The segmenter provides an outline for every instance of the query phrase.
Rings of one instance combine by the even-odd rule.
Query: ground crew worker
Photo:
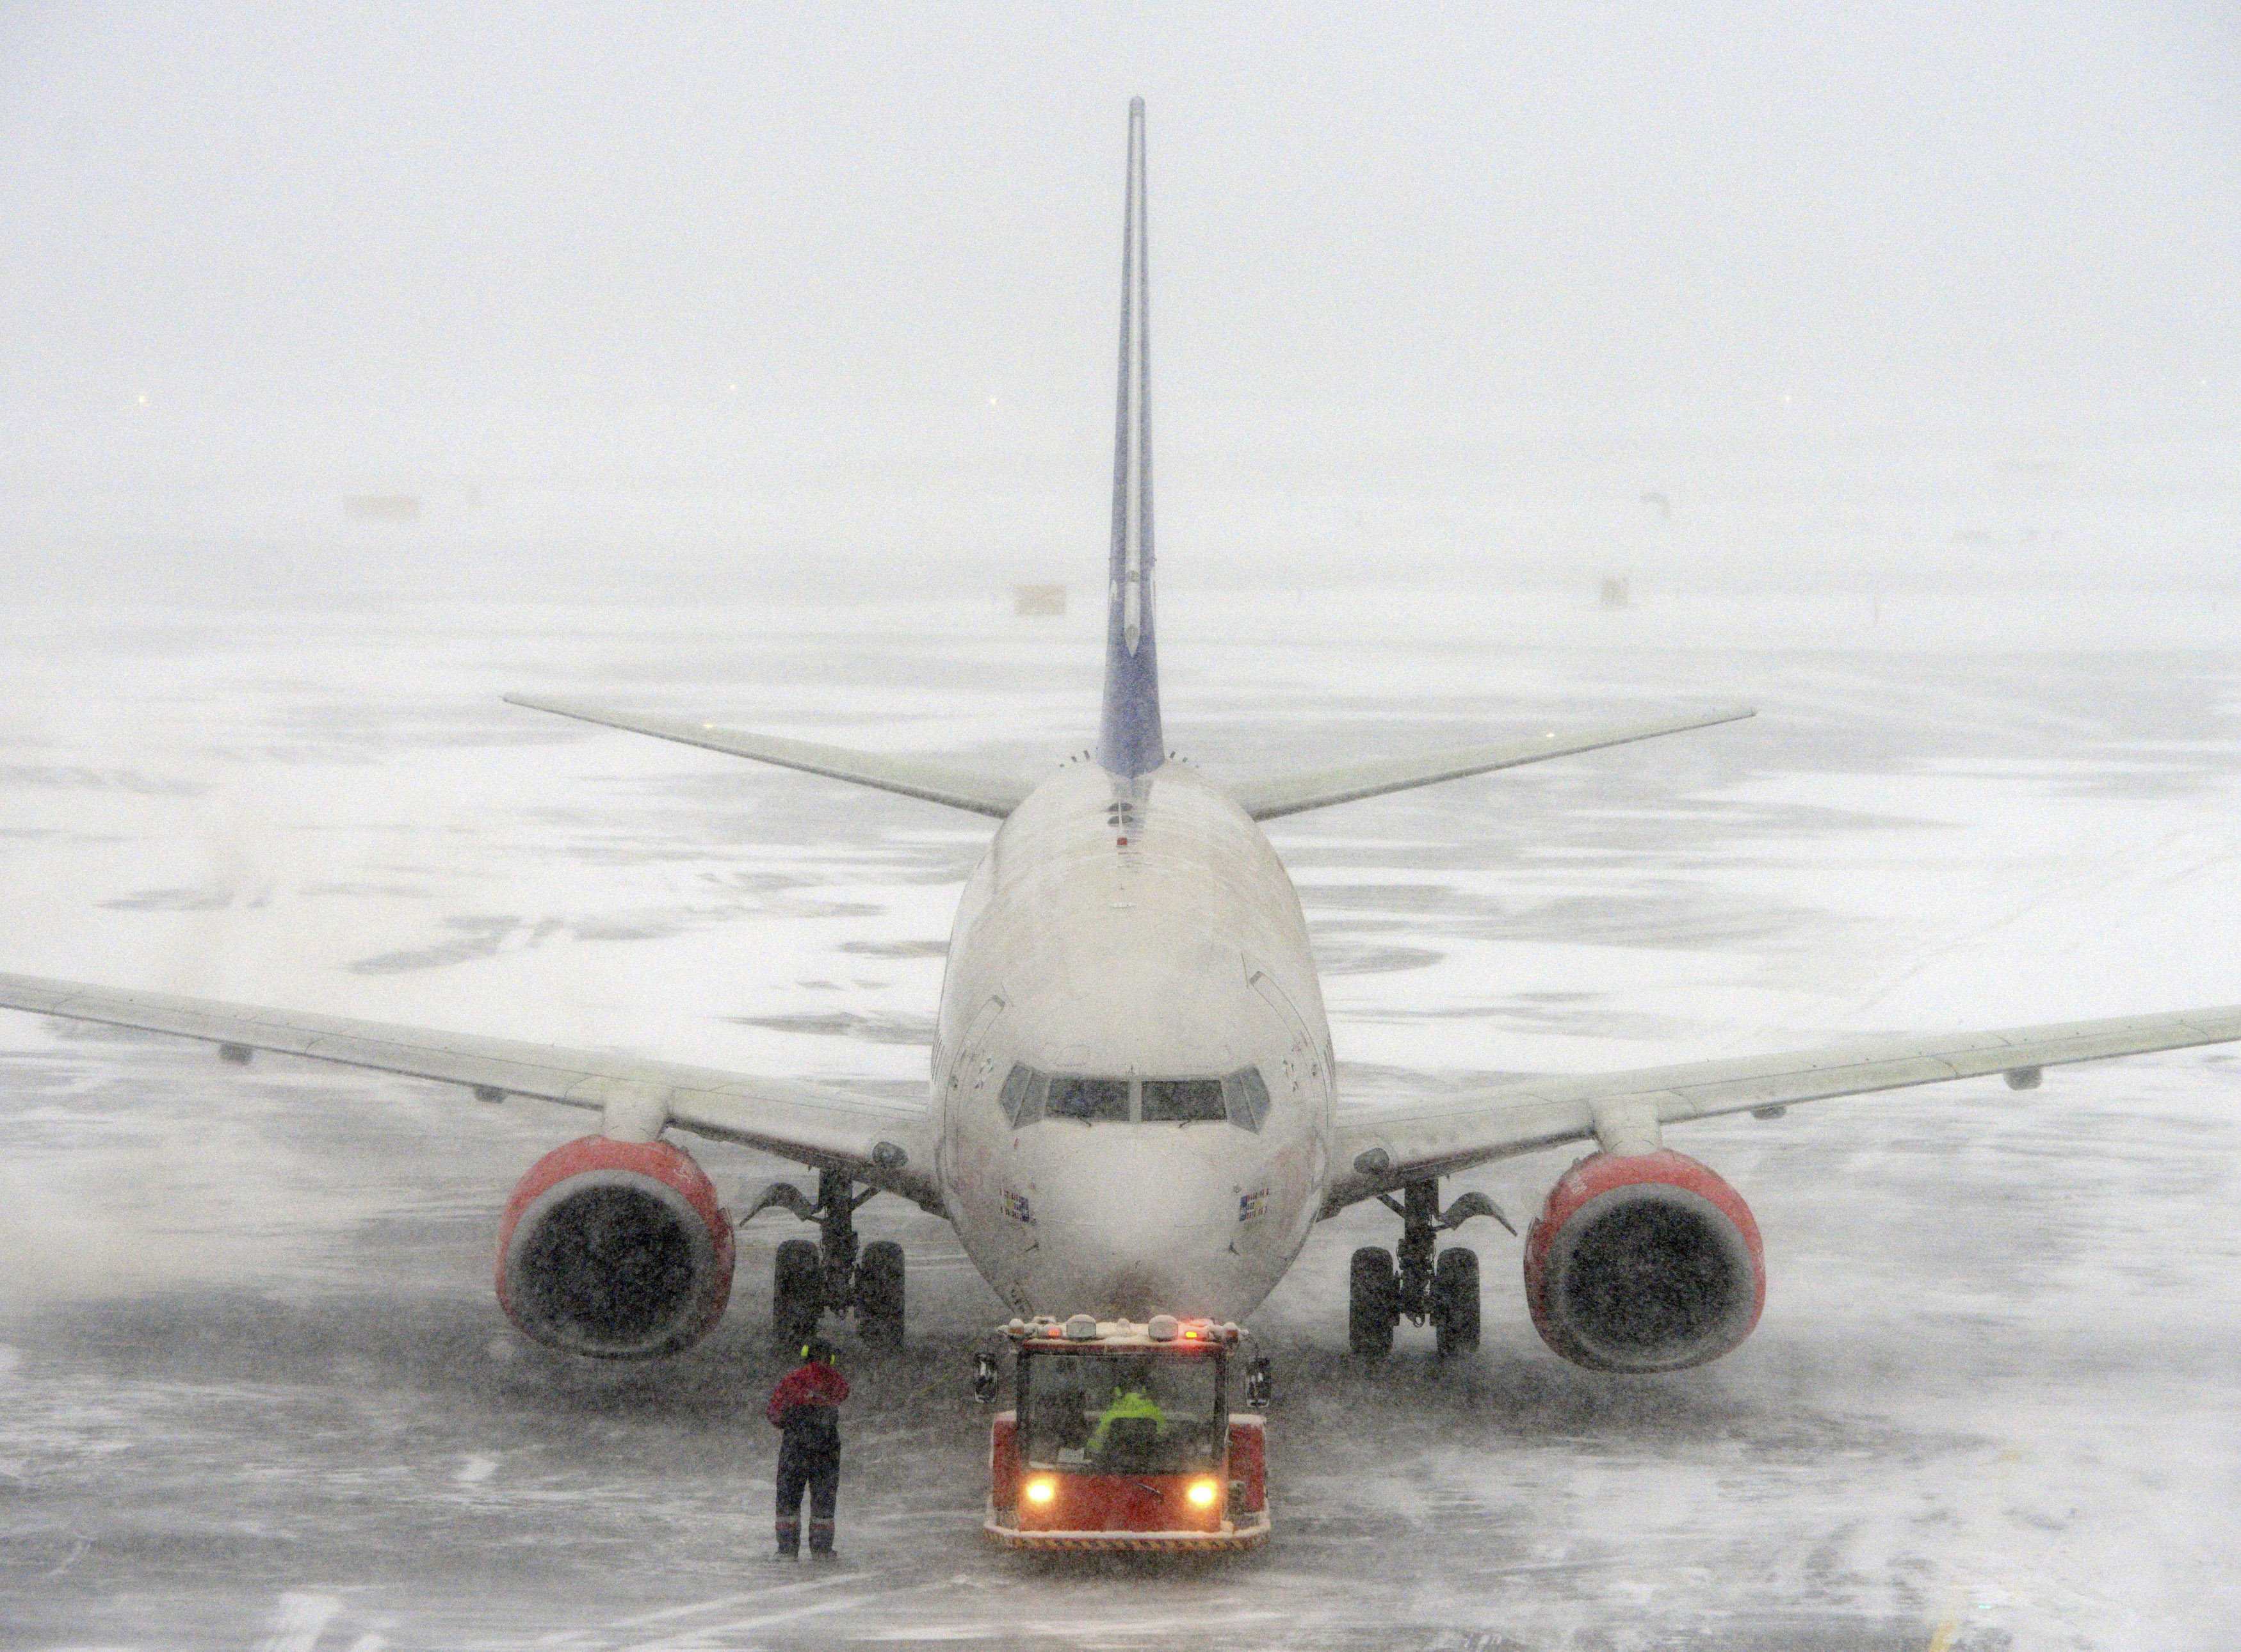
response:
[[[806,1489],[811,1504],[810,1545],[812,1559],[833,1558],[840,1448],[839,1408],[848,1397],[849,1384],[833,1366],[833,1352],[827,1341],[813,1338],[801,1349],[803,1363],[776,1384],[766,1409],[769,1422],[782,1432],[775,1480],[777,1557],[795,1560],[799,1555],[801,1502]]]
[[[1148,1418],[1162,1431],[1167,1424],[1163,1411],[1147,1392],[1141,1377],[1124,1378],[1107,1408],[1100,1417],[1091,1435],[1087,1449],[1093,1457],[1102,1454],[1111,1426],[1116,1421],[1134,1418]]]

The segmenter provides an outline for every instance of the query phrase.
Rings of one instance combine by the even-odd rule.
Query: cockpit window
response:
[[[1060,1074],[1049,1077],[1044,1111],[1048,1117],[1094,1121],[1127,1121],[1129,1117],[1130,1082],[1124,1079],[1106,1079]]]
[[[1146,1122],[1186,1122],[1222,1120],[1226,1115],[1223,1080],[1217,1079],[1146,1080],[1141,1081],[1141,1120]]]
[[[1230,1075],[1222,1083],[1229,1122],[1248,1131],[1258,1132],[1268,1116],[1271,1100],[1266,1085],[1257,1069],[1249,1067]]]
[[[1041,1116],[1044,1110],[1044,1098],[1048,1080],[1046,1076],[1024,1065],[1015,1065],[1007,1078],[999,1100],[1002,1112],[1015,1130]]]
[[[1192,1123],[1223,1120],[1250,1132],[1260,1132],[1270,1110],[1270,1093],[1257,1069],[1247,1068],[1221,1078],[1147,1079],[1137,1080],[1046,1073],[1021,1063],[1012,1067],[1001,1087],[998,1104],[1013,1129],[1021,1128],[1047,1117],[1094,1122]]]

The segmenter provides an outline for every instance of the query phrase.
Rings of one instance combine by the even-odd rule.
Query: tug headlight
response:
[[[1028,1502],[1040,1506],[1048,1505],[1054,1499],[1057,1489],[1055,1478],[1047,1475],[1029,1479],[1024,1485],[1024,1494]]]
[[[1202,1509],[1213,1508],[1219,1494],[1216,1481],[1210,1478],[1201,1478],[1190,1482],[1186,1494],[1187,1501],[1193,1507]]]

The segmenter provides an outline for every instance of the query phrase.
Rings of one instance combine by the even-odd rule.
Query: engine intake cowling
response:
[[[566,1143],[539,1160],[516,1187],[506,1206],[498,1241],[497,1292],[502,1308],[517,1328],[538,1341],[578,1354],[619,1359],[658,1357],[688,1347],[712,1327],[728,1301],[734,1267],[733,1234],[712,1184],[689,1154],[664,1141],[625,1141],[594,1134]]]
[[[1680,1369],[1716,1359],[1741,1343],[1756,1325],[1763,1307],[1765,1283],[1762,1241],[1755,1220],[1741,1196],[1710,1168],[1681,1154],[1664,1149],[1641,1154],[1593,1154],[1575,1162],[1557,1182],[1525,1237],[1524,1271],[1529,1308],[1542,1341],[1559,1355],[1589,1369],[1638,1374]]]

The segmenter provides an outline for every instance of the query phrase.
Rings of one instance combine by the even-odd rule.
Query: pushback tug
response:
[[[1247,1404],[1264,1408],[1269,1395],[1267,1361],[1244,1356],[1245,1333],[1235,1324],[1156,1314],[1147,1321],[1100,1321],[1087,1314],[1013,1320],[1000,1329],[1013,1353],[1013,1406],[995,1415],[991,1435],[991,1487],[984,1530],[1010,1548],[1061,1551],[1221,1552],[1256,1548],[1270,1534],[1262,1418],[1228,1409],[1233,1364],[1243,1360]],[[983,1353],[977,1389],[993,1400],[1000,1384],[995,1359]]]

